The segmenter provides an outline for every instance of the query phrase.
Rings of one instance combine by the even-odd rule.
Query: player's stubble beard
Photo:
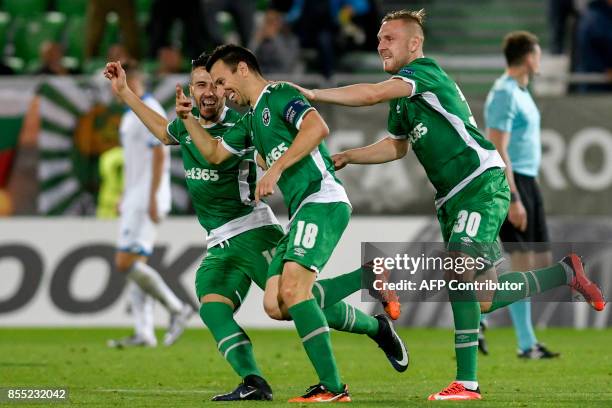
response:
[[[393,75],[398,73],[401,68],[405,65],[398,61],[394,54],[392,54],[388,55],[386,52],[386,55],[391,57],[389,59],[385,59],[382,55],[380,56],[382,60],[383,66],[383,70],[387,73]]]
[[[214,97],[215,99],[215,104],[209,106],[214,106],[214,108],[208,108],[204,103],[205,97],[200,98],[198,109],[202,118],[206,120],[206,121],[217,122],[220,117],[221,113],[222,113],[225,102],[225,97],[221,98]]]
[[[421,56],[422,53],[419,53],[419,50],[413,52],[406,50],[404,55],[399,56],[398,53],[388,50],[383,53],[379,53],[379,56],[383,65],[383,70],[387,73],[393,75],[398,73],[401,69],[403,67],[411,62]],[[390,57],[389,59],[385,59],[385,57]]]
[[[390,48],[388,48],[381,54],[379,51],[379,55],[383,63],[383,70],[392,75],[396,74],[405,66],[417,59],[424,57],[423,53],[422,46],[411,46],[411,37],[401,46],[397,46]],[[385,63],[385,59],[383,58],[383,54],[386,56],[390,56],[389,63],[389,68]],[[396,48],[395,51],[391,48]]]

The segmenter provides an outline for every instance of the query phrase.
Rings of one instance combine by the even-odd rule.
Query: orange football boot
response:
[[[349,394],[347,385],[344,385],[343,391],[339,393],[330,392],[323,384],[318,384],[308,388],[305,394],[299,397],[292,398],[287,402],[306,403],[317,403],[340,402],[352,402]]]
[[[597,311],[603,311],[606,304],[602,291],[597,284],[589,280],[584,271],[584,266],[579,256],[572,252],[561,261],[570,267],[574,275],[569,285],[573,289],[579,292],[590,305]]]
[[[478,400],[482,399],[479,388],[473,391],[467,389],[460,383],[455,381],[451,383],[448,387],[437,393],[429,395],[428,400],[434,401],[439,400]]]

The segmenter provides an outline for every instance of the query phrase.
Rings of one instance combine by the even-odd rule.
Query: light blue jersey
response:
[[[508,152],[513,171],[520,174],[533,177],[537,177],[541,159],[540,118],[540,113],[528,90],[520,87],[517,81],[505,73],[495,82],[487,97],[484,114],[486,127],[510,133]]]

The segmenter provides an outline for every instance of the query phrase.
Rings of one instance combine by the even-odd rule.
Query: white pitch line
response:
[[[104,392],[133,393],[161,394],[201,394],[214,392],[216,390],[206,389],[189,390],[177,389],[164,389],[160,390],[154,389],[96,389],[92,391],[100,392]]]

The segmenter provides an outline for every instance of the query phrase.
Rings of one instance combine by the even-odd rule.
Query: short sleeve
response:
[[[252,158],[252,154],[254,147],[252,144],[250,136],[250,128],[248,125],[248,112],[232,127],[223,135],[222,144],[226,150],[239,157]]]
[[[168,123],[167,128],[166,130],[168,135],[178,143],[180,144],[181,142],[180,138],[181,140],[182,129],[184,129],[184,126],[179,118],[175,118],[174,120]]]
[[[299,130],[303,119],[306,113],[315,109],[303,95],[295,88],[288,84],[277,84],[273,94],[270,99],[270,103],[273,114],[280,114],[284,122]]]
[[[400,99],[394,99],[389,101],[389,109],[387,129],[391,135],[392,138],[397,139],[406,139],[407,133],[404,127],[403,123],[401,119],[401,103]]]
[[[415,95],[420,94],[433,89],[436,79],[430,69],[420,66],[404,66],[398,73],[391,77],[402,80],[412,85],[412,93],[408,97],[412,97]]]
[[[507,90],[503,89],[501,90],[493,90],[488,98],[485,109],[485,124],[487,128],[499,130],[505,132],[510,132],[512,129],[512,122],[516,114],[516,105],[511,92]]]

